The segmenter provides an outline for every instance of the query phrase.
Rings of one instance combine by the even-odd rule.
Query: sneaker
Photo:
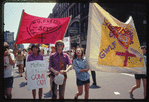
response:
[[[19,75],[19,77],[24,77],[21,75]]]
[[[133,94],[130,92],[129,91],[130,97],[131,98],[133,99]]]
[[[100,88],[100,86],[94,85],[93,84],[89,87],[92,88]]]
[[[79,99],[75,97],[74,97],[75,100]]]

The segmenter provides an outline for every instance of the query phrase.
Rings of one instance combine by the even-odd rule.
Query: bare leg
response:
[[[77,99],[79,95],[82,95],[83,91],[83,86],[78,86],[78,91],[76,95],[75,96]]]
[[[40,88],[39,89],[39,99],[42,99],[42,90],[44,89]]]
[[[20,64],[18,64],[18,68],[19,74],[20,76]]]
[[[20,75],[22,75],[22,72],[23,64],[20,64]]]
[[[7,99],[11,99],[12,96],[11,93],[12,88],[7,88],[6,91],[7,95]]]
[[[88,99],[89,95],[89,91],[90,83],[86,84],[85,85],[85,99]]]
[[[146,98],[146,79],[142,79],[143,81],[144,93],[144,98]]]
[[[4,93],[4,97],[6,100],[6,96],[7,92],[5,88]]]
[[[141,80],[136,79],[136,85],[134,85],[130,91],[131,95],[135,89],[140,88],[140,86]]]
[[[36,89],[32,90],[33,99],[37,98],[36,97]]]

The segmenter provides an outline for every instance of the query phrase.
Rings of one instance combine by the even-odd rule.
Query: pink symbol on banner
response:
[[[128,57],[130,56],[131,57],[136,57],[136,55],[135,55],[131,53],[130,53],[126,50],[125,54],[124,52],[116,52],[116,55],[123,56],[125,56],[124,65],[125,66],[127,66]]]

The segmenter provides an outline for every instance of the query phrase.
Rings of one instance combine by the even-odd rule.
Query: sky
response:
[[[22,3],[24,2],[20,3],[16,2],[15,3],[11,2],[8,2],[4,4],[4,30],[4,31],[8,30],[6,31],[14,32],[14,41],[16,38],[18,30],[21,17],[22,11],[24,9],[26,13],[27,13],[34,16],[43,17],[47,18],[48,17],[51,12],[52,14],[52,10],[56,3],[52,2],[46,3],[48,2],[44,3],[46,2],[42,3],[41,2],[39,3]],[[29,44],[24,44],[24,47],[27,48]]]

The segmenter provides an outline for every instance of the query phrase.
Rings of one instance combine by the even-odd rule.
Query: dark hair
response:
[[[141,46],[141,49],[146,49],[146,46]]]
[[[76,50],[79,48],[81,49],[81,58],[83,58],[83,49],[80,47],[76,47],[73,57],[73,60],[77,58]]]
[[[31,45],[28,49],[28,51],[31,50]]]
[[[32,52],[34,47],[38,48],[38,52],[37,53],[41,52],[40,51],[39,45],[38,44],[34,44],[31,46],[31,50]]]

